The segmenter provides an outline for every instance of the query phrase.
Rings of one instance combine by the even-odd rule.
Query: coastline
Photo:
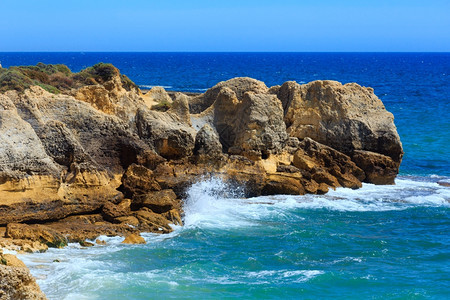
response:
[[[5,227],[3,236],[13,239],[17,250],[28,252],[44,251],[49,247],[61,248],[74,241],[82,246],[95,246],[97,236],[127,236],[148,232],[168,234],[174,230],[171,224],[182,225],[186,216],[183,209],[186,192],[201,177],[216,176],[226,184],[241,187],[241,198],[286,194],[296,195],[313,194],[321,195],[341,187],[357,189],[365,182],[380,184],[393,184],[403,155],[402,147],[392,117],[372,89],[352,83],[343,85],[334,81],[316,81],[306,84],[287,82],[280,86],[267,87],[263,82],[248,78],[236,78],[219,83],[202,94],[193,93],[167,92],[162,88],[153,88],[145,94],[132,82],[112,65],[99,64],[74,74],[65,66],[39,64],[34,67],[20,67],[2,71],[4,92],[1,96],[3,131],[20,128],[5,145],[4,153],[11,153],[12,157],[1,157],[2,167],[1,202],[6,206],[0,220]],[[26,149],[24,154],[16,149]]]

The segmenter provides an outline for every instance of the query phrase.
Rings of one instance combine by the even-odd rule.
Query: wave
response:
[[[244,226],[251,226],[257,221],[275,218],[287,219],[296,215],[297,210],[324,210],[355,212],[377,212],[407,209],[420,206],[435,207],[450,207],[450,188],[442,186],[435,182],[414,179],[406,177],[396,179],[396,184],[385,186],[366,184],[360,189],[354,190],[343,188],[337,188],[324,195],[305,195],[299,196],[287,195],[265,196],[245,199],[240,189],[234,186],[229,186],[217,178],[206,179],[196,183],[188,190],[184,208],[185,214],[185,226],[226,228]]]
[[[150,89],[157,86],[159,86],[161,85],[139,85],[140,88]],[[160,86],[162,87],[165,89],[172,89],[173,87],[174,86]]]

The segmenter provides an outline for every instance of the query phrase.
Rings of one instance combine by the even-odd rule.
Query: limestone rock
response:
[[[139,220],[139,228],[144,231],[154,232],[159,233],[168,233],[173,231],[169,224],[169,222],[166,218],[161,215],[154,212],[148,208],[144,207],[135,213],[136,218]]]
[[[305,189],[302,184],[299,178],[291,175],[281,174],[268,174],[265,185],[262,190],[260,194],[267,195],[287,194],[298,195],[302,195],[306,193]]]
[[[80,246],[85,247],[93,247],[94,245],[93,243],[86,241],[81,241],[79,242]]]
[[[132,235],[128,235],[122,242],[124,244],[146,244],[145,239],[139,235],[135,234],[130,234]]]
[[[56,221],[58,222],[48,223],[45,225],[52,230],[62,235],[66,238],[68,242],[75,242],[77,243],[85,241],[86,239],[93,240],[102,235],[109,236],[122,236],[138,232],[138,230],[129,226],[125,224],[113,224],[109,222],[101,221],[103,222],[97,222],[93,224],[83,224],[72,222]]]
[[[130,215],[131,211],[130,207],[131,203],[131,199],[123,199],[119,204],[115,204],[111,202],[108,202],[103,206],[102,211],[102,215],[104,219],[113,222],[116,218]]]
[[[195,146],[193,152],[194,155],[196,155],[198,162],[213,163],[220,161],[222,154],[222,145],[217,134],[211,126],[206,123],[200,130],[197,134],[195,140]]]
[[[153,171],[141,165],[131,164],[125,173],[122,178],[122,184],[121,189],[127,197],[132,198],[133,195],[145,194],[151,191],[157,191],[161,189],[158,183],[154,178]]]
[[[19,253],[27,253],[44,252],[48,250],[48,246],[38,241],[33,241],[22,239],[0,238],[0,248],[2,249],[6,249],[18,252]]]
[[[169,113],[172,113],[177,116],[180,121],[185,124],[189,126],[191,126],[190,114],[189,107],[189,97],[186,95],[182,93],[175,93],[174,98],[175,96],[175,98],[169,111]]]
[[[266,85],[262,82],[251,78],[245,77],[238,77],[225,81],[221,82],[209,89],[203,94],[195,98],[190,101],[190,109],[191,113],[196,114],[201,113],[209,107],[216,101],[219,94],[223,88],[227,88],[234,92],[239,100],[242,99],[243,95],[247,92],[251,92],[257,94],[262,94],[267,93],[268,89]]]
[[[117,68],[111,66],[108,76],[102,76],[105,74],[97,74],[104,78],[99,79],[99,76],[96,76],[96,84],[84,86],[74,91],[73,96],[78,100],[88,103],[97,110],[101,111],[107,114],[118,116],[119,118],[128,120],[132,119],[139,107],[145,103],[138,88],[133,84],[129,84],[129,79],[125,80]]]
[[[180,209],[181,204],[176,195],[170,188],[165,190],[157,191],[141,195],[134,197],[133,204],[146,207],[150,209],[156,213],[164,213],[173,209]]]
[[[170,210],[161,214],[164,217],[171,223],[175,225],[179,225],[182,226],[183,224],[183,222],[180,214],[180,210],[178,209],[173,209],[171,210]]]
[[[54,230],[46,226],[37,224],[31,225],[22,224],[16,223],[9,223],[6,229],[6,236],[15,239],[25,239],[34,241],[38,241],[52,247],[60,248],[66,246],[68,242],[66,238],[61,234]]]
[[[278,92],[278,97],[282,102],[285,115],[284,119],[286,124],[288,134],[301,139],[309,137],[318,142],[331,147],[350,156],[354,150],[364,150],[382,154],[391,157],[395,162],[400,163],[403,153],[402,146],[394,124],[392,114],[387,111],[380,99],[375,96],[372,89],[362,87],[354,83],[342,84],[335,81],[315,81],[304,85],[300,85],[294,82],[287,82],[283,84]]]
[[[154,148],[158,154],[167,159],[176,159],[188,156],[191,154],[194,147],[195,130],[187,124],[183,122],[182,118],[171,112],[165,112],[147,111],[142,109],[138,111],[136,118],[137,129],[139,136]]]
[[[4,182],[7,178],[22,177],[26,175],[37,174],[46,175],[50,174],[54,175],[59,174],[59,170],[52,159],[47,154],[43,145],[30,124],[26,122],[13,110],[2,110],[0,113],[0,145],[0,177],[6,177],[6,179],[0,181]]]
[[[107,244],[106,241],[98,239],[96,239],[95,242],[97,245],[106,245]]]
[[[139,226],[139,221],[136,217],[132,216],[126,216],[122,217],[119,217],[114,220],[117,222],[128,226],[137,227]]]
[[[6,264],[0,263],[0,299],[11,300],[19,299],[42,300],[47,299],[40,289],[35,280],[26,267],[20,260],[10,255],[3,254],[0,258],[2,262],[6,262]]]
[[[393,184],[399,168],[399,163],[394,161],[392,158],[384,155],[368,151],[356,150],[353,154],[352,159],[365,173],[366,177],[365,181],[371,183],[383,185],[389,184]]]
[[[223,88],[218,95],[214,107],[214,125],[218,132],[222,146],[224,151],[233,154],[240,154],[255,159],[266,156],[272,152],[276,153],[282,149],[288,137],[286,133],[281,103],[274,95],[264,94],[255,94],[248,92],[242,95],[242,100],[240,100],[234,91],[229,88]]]
[[[341,186],[359,188],[362,180],[381,184],[392,183],[398,171],[403,152],[391,115],[369,88],[329,81],[318,81],[303,85],[292,82],[270,88],[260,81],[248,78],[236,78],[219,83],[203,94],[189,97],[181,93],[167,93],[163,88],[155,88],[143,97],[136,86],[111,65],[99,64],[75,75],[63,68],[70,77],[57,79],[61,94],[52,94],[29,82],[20,92],[9,90],[0,94],[0,225],[9,224],[7,232],[14,238],[57,246],[61,237],[78,242],[104,235],[127,235],[141,231],[164,233],[172,231],[170,224],[182,224],[180,199],[184,198],[186,189],[200,178],[213,174],[232,184],[243,187],[242,195],[325,193],[328,189]],[[152,109],[149,101],[170,104],[164,112]],[[38,245],[16,245],[32,252]],[[38,222],[46,225],[24,225],[17,222]],[[51,66],[56,70],[62,66]]]
[[[293,165],[298,168],[311,173],[311,178],[318,183],[325,183],[329,186],[334,187],[341,187],[357,188],[361,187],[361,182],[365,177],[364,172],[346,155],[329,147],[316,142],[310,138],[306,138],[299,144],[299,150],[294,154]]]
[[[1,254],[0,252],[0,258],[1,264],[12,267],[26,267],[26,265],[19,259],[14,255],[10,254]]]
[[[169,104],[173,102],[171,97],[168,94],[164,88],[159,86],[153,86],[143,97],[145,104],[148,108],[152,108],[152,106],[156,105],[159,103],[169,103]]]

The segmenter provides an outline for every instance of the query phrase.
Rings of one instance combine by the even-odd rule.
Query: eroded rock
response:
[[[19,299],[42,300],[48,299],[40,289],[35,280],[26,267],[19,259],[12,255],[2,254],[0,257],[0,299],[11,300]]]

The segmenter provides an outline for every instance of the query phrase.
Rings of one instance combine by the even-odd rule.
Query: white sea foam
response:
[[[255,278],[257,280],[266,280],[266,282],[283,281],[287,278],[295,282],[305,282],[324,273],[323,271],[317,270],[262,270],[264,271],[252,272],[246,272],[247,277],[251,278]]]
[[[139,85],[139,87],[143,88],[150,89],[157,86],[159,86],[161,85]],[[162,87],[165,89],[169,89],[173,88],[173,86],[160,86]]]
[[[364,183],[363,188],[355,190],[343,188],[332,190],[325,195],[305,195],[301,196],[283,195],[257,197],[248,199],[240,198],[241,193],[235,191],[233,187],[226,184],[218,178],[210,178],[198,182],[189,189],[187,198],[185,202],[185,226],[191,226],[224,227],[228,228],[240,226],[253,226],[255,221],[269,219],[273,217],[280,219],[293,217],[290,211],[300,209],[322,209],[353,212],[402,210],[417,206],[437,206],[450,207],[450,188],[441,186],[434,182],[412,180],[408,178],[397,179],[396,185],[382,186]]]

